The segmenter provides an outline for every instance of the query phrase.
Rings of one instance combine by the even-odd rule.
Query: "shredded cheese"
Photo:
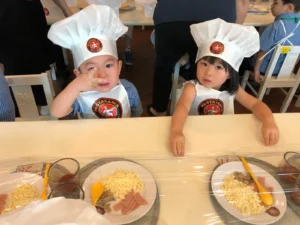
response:
[[[30,184],[24,184],[20,186],[19,186],[8,195],[8,200],[5,205],[4,209],[2,213],[7,213],[12,211],[20,207],[24,206],[28,204],[34,200],[38,199],[38,193],[35,187],[34,187]]]
[[[137,174],[133,172],[121,169],[117,169],[113,174],[102,178],[101,177],[99,181],[104,185],[105,190],[109,190],[114,196],[117,200],[124,198],[126,194],[133,190],[133,191],[138,192],[142,191],[144,186],[138,174]]]
[[[233,205],[233,206],[241,211],[243,215],[256,215],[265,212],[265,207],[261,204],[261,200],[259,197],[257,192],[253,191],[251,187],[235,179],[233,174],[230,174],[223,179],[223,183],[221,187],[224,193],[225,198],[229,201],[229,203]]]

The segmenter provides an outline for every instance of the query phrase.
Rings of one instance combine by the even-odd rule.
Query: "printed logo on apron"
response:
[[[130,104],[127,92],[121,83],[115,87],[110,91],[106,93],[102,93],[95,91],[91,91],[83,92],[76,98],[79,104],[81,109],[83,118],[127,118],[131,116],[131,111]]]
[[[190,109],[189,114],[190,115],[215,115],[234,114],[234,101],[235,95],[231,95],[226,91],[219,91],[214,89],[206,88],[200,84],[199,83],[199,82],[195,80],[190,80],[192,81],[187,81],[184,85],[187,83],[191,83],[195,85],[196,93],[196,95]],[[181,90],[177,91],[176,99],[176,103],[178,103],[178,101],[183,92],[184,86]]]
[[[220,99],[210,98],[211,99],[207,99],[201,102],[198,107],[198,114],[201,115],[222,115],[224,111],[224,103]]]
[[[122,106],[120,102],[118,100],[109,98],[100,98],[96,100],[92,107],[93,112],[100,118],[122,118]]]

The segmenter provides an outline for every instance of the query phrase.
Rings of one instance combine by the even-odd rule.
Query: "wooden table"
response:
[[[158,225],[165,225],[169,224],[178,225],[187,224],[191,225],[208,224],[224,224],[219,218],[210,200],[209,189],[209,179],[212,171],[217,165],[215,156],[236,153],[241,155],[257,157],[278,166],[284,152],[289,151],[299,151],[300,140],[298,131],[300,126],[300,114],[274,114],[281,133],[280,140],[277,146],[266,147],[262,144],[260,131],[261,125],[252,115],[238,115],[189,117],[184,130],[186,141],[187,155],[182,158],[175,158],[169,150],[168,142],[170,125],[170,117],[156,118],[139,118],[107,120],[85,120],[63,121],[29,122],[0,123],[0,173],[5,174],[13,171],[17,165],[34,162],[51,161],[63,157],[73,157],[79,160],[81,167],[98,158],[117,156],[135,160],[149,170],[157,181],[160,195],[161,207]]]

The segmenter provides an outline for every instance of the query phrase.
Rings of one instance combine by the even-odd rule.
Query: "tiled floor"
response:
[[[150,40],[150,35],[154,27],[147,27],[143,31],[141,27],[135,27],[133,37],[133,45],[132,47],[134,59],[134,66],[127,66],[123,63],[123,70],[122,68],[121,78],[125,78],[134,83],[138,90],[140,95],[144,110],[144,116],[147,116],[145,112],[146,106],[151,103],[152,93],[152,82],[155,59],[155,55],[154,48]],[[272,89],[269,95],[264,97],[263,101],[270,107],[273,112],[278,113],[283,102],[285,96],[280,89]],[[238,114],[248,113],[250,112],[236,102],[235,107],[235,113]],[[124,42],[121,38],[118,42],[119,58],[123,59],[124,46]],[[289,107],[288,112],[300,112],[300,108],[296,108],[294,105],[296,99],[294,98]]]

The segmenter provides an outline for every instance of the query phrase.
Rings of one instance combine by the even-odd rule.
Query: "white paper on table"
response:
[[[36,201],[32,202],[22,209],[17,211],[6,214],[0,216],[0,224],[3,225],[69,225],[112,225],[103,215],[100,215],[92,205],[82,200],[68,199],[61,197],[58,198],[54,198],[46,201]]]

